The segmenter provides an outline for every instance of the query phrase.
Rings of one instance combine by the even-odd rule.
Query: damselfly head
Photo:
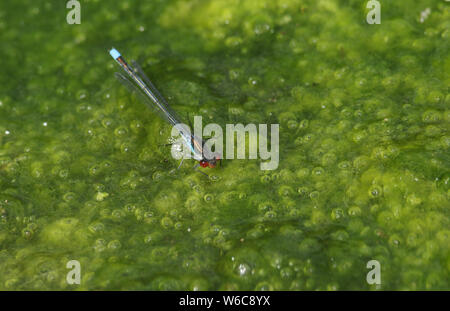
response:
[[[200,166],[205,168],[207,167],[211,168],[215,168],[217,164],[217,161],[220,161],[220,156],[217,156],[216,154],[215,158],[209,160],[207,159],[203,159],[199,161]]]
[[[201,167],[205,168],[209,166],[209,164],[207,160],[200,160],[199,163]]]

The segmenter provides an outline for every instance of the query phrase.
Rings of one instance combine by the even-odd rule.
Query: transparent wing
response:
[[[172,118],[167,114],[171,112],[165,111],[161,109],[154,103],[152,99],[147,96],[144,92],[131,81],[122,74],[118,72],[115,72],[115,76],[119,82],[123,85],[133,94],[134,94],[141,100],[150,108],[155,112],[162,118],[167,121],[167,122],[172,123],[173,115]]]
[[[142,78],[149,88],[158,98],[160,100],[167,106],[169,107],[168,103],[158,90],[156,88],[144,72],[140,66],[136,61],[132,60],[131,62],[133,67],[133,71]]]
[[[171,107],[166,100],[150,80],[144,72],[141,67],[136,61],[132,60],[131,63],[132,64],[134,73],[142,79],[150,90],[160,102],[164,109],[177,120],[182,123],[182,120],[179,116]]]

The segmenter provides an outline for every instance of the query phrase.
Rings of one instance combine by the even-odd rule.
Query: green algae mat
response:
[[[0,6],[0,290],[441,290],[450,289],[450,165],[449,148],[450,94],[450,2],[441,0],[405,1],[381,0],[381,24],[368,24],[366,1],[260,0],[80,1],[80,24],[69,24],[67,1],[1,0]],[[260,170],[260,160],[224,160],[222,167],[201,169],[209,178],[192,169],[195,160],[185,160],[180,170],[167,145],[172,127],[119,84],[114,77],[117,65],[107,52],[113,46],[129,59],[136,59],[179,115],[202,116],[205,124],[279,124],[279,166],[274,170]],[[70,282],[72,267],[79,268],[79,282]]]

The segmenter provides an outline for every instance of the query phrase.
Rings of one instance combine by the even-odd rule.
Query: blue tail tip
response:
[[[118,51],[114,48],[112,48],[109,52],[110,54],[115,60],[121,56],[120,52]]]

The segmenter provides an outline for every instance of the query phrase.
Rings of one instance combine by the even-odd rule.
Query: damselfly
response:
[[[182,123],[176,113],[172,110],[167,102],[164,98],[151,82],[137,63],[132,61],[130,66],[117,50],[113,48],[108,52],[121,67],[126,75],[116,72],[115,75],[118,80],[132,92],[136,93],[149,107],[154,109],[158,113],[173,126],[177,128],[183,140],[183,142],[190,150],[194,158],[199,161],[194,168],[196,169],[200,166],[214,168],[220,159],[219,156],[204,148],[204,141],[178,125]],[[179,166],[182,164],[183,159]]]

